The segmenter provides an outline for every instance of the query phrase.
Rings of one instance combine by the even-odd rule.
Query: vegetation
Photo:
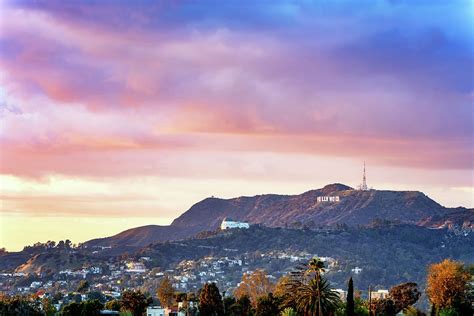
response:
[[[170,280],[167,275],[165,276],[160,283],[160,284],[157,290],[157,297],[160,302],[161,306],[167,307],[171,307],[173,303],[175,293],[175,289],[174,289]]]
[[[91,300],[85,301],[80,303],[72,302],[62,308],[61,313],[62,316],[81,316],[92,315],[90,316],[100,315],[100,312],[104,305],[97,300]]]
[[[152,303],[151,297],[147,297],[140,291],[123,291],[121,299],[121,311],[127,311],[131,312],[133,316],[141,316],[146,309],[146,307]]]
[[[339,294],[332,290],[329,283],[322,275],[325,269],[324,264],[321,260],[315,258],[310,261],[308,265],[304,266],[298,266],[296,270],[291,273],[288,283],[286,285],[287,290],[284,299],[284,306],[294,308],[299,312],[305,315],[319,316],[326,315],[335,312],[340,303]]]
[[[2,296],[0,299],[0,315],[9,316],[23,315],[32,316],[43,315],[40,310],[39,306],[35,302],[19,296],[10,297]]]
[[[116,299],[112,300],[111,300],[105,303],[104,308],[108,310],[119,311],[121,310],[122,305],[120,300],[114,300]]]
[[[249,297],[253,306],[256,307],[258,298],[269,294],[272,292],[275,286],[269,279],[266,274],[265,270],[257,270],[251,273],[245,273],[242,278],[241,282],[234,292],[234,295],[238,298],[245,296]]]
[[[394,302],[396,313],[406,309],[417,302],[421,295],[421,294],[418,290],[418,284],[411,282],[407,282],[409,283],[404,283],[396,286],[390,289],[389,294],[390,299]]]
[[[334,291],[325,274],[326,269],[324,262],[317,258],[313,258],[308,263],[296,266],[294,270],[281,278],[275,286],[261,269],[244,275],[241,284],[232,295],[222,297],[216,283],[205,284],[197,293],[181,293],[174,290],[171,280],[166,277],[162,279],[156,294],[163,306],[176,307],[179,302],[183,302],[183,310],[187,315],[218,316],[293,316],[297,315],[308,316],[332,315],[337,316],[376,316],[380,315],[393,316],[401,312],[405,315],[419,316],[425,314],[412,305],[417,303],[421,295],[417,284],[413,282],[402,283],[391,288],[386,298],[367,301],[361,298],[360,291],[354,290],[354,280],[350,278],[347,285],[347,297],[345,303],[340,300],[339,293]],[[83,301],[78,293],[70,293],[66,295],[52,295],[41,299],[36,295],[25,297],[0,296],[0,315],[24,315],[29,316],[44,315],[48,316],[59,315],[68,316],[99,315],[101,309],[121,311],[121,315],[141,316],[153,301],[151,297],[139,291],[123,291],[120,299],[106,301],[105,296],[98,292],[87,292],[88,300]],[[463,264],[450,260],[445,260],[429,267],[427,295],[433,305],[431,316],[451,316],[472,315],[471,301],[473,292],[469,282],[472,278],[473,267],[465,268]],[[67,302],[57,314],[52,303],[63,298]],[[78,289],[90,288],[86,282],[80,282]]]
[[[221,295],[215,283],[211,283],[209,284],[205,284],[201,292],[200,297],[199,303],[200,309],[200,315],[205,316],[219,316],[224,314],[224,308]]]
[[[470,278],[469,272],[465,270],[463,264],[452,260],[446,259],[443,262],[431,265],[428,270],[427,288],[426,289],[430,302],[435,306],[437,310],[442,310],[459,309],[467,303],[468,286],[468,282]]]
[[[77,290],[77,292],[82,293],[86,293],[89,289],[90,286],[88,281],[84,280],[81,280],[79,283]]]
[[[271,316],[278,315],[280,312],[280,305],[281,303],[279,298],[278,297],[274,297],[272,293],[269,293],[269,294],[261,296],[257,299],[255,314],[257,316]]]
[[[354,300],[354,292],[352,276],[349,280],[348,285],[348,289],[346,303],[347,316],[354,316],[354,307],[355,309]]]

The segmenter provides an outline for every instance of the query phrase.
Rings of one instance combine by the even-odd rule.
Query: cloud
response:
[[[474,132],[472,120],[472,38],[461,9],[439,4],[431,6],[385,3],[379,6],[287,3],[269,7],[262,4],[249,7],[233,1],[220,6],[211,1],[200,5],[184,2],[147,6],[134,3],[111,5],[100,2],[86,6],[76,3],[51,2],[4,5],[0,33],[3,50],[0,55],[2,95],[1,161],[0,172],[7,174],[40,177],[52,174],[108,176],[181,173],[182,165],[163,162],[165,156],[226,154],[242,152],[274,152],[288,155],[304,153],[319,156],[360,158],[368,155],[380,164],[424,168],[472,169],[472,144]],[[212,173],[211,168],[200,165],[207,172]],[[422,19],[427,11],[433,14]]]

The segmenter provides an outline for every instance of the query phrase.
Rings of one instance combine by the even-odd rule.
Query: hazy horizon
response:
[[[361,182],[364,160],[367,165],[367,184],[375,189],[421,191],[446,207],[474,207],[474,123],[473,101],[474,11],[470,2],[342,1],[337,3],[300,1],[262,2],[246,5],[238,1],[167,2],[99,2],[3,1],[0,8],[0,246],[13,251],[38,241],[69,239],[75,242],[112,235],[125,229],[148,224],[167,224],[201,199],[211,196],[231,197],[269,193],[296,194],[337,182],[355,187]]]

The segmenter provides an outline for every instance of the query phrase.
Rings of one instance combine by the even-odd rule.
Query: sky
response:
[[[361,182],[363,163],[367,164],[368,185],[376,189],[420,190],[446,207],[474,207],[474,88],[474,5],[472,1],[233,1],[189,1],[0,1],[0,246],[13,251],[38,241],[69,239],[75,242],[112,235],[130,227],[152,224],[166,225],[198,201],[210,196],[226,198],[267,193],[296,194],[337,182],[355,187]]]

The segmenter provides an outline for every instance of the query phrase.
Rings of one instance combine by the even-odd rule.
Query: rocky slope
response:
[[[474,209],[458,208],[452,209],[444,207],[434,201],[421,192],[415,191],[391,191],[381,190],[359,191],[342,184],[330,184],[321,189],[309,191],[299,195],[279,195],[271,194],[229,199],[208,198],[194,205],[190,209],[174,220],[170,226],[147,226],[131,229],[111,237],[93,240],[85,244],[89,246],[122,246],[139,247],[154,242],[187,238],[203,231],[217,229],[224,217],[230,217],[236,220],[247,221],[252,224],[260,224],[271,227],[300,227],[315,228],[328,225],[345,224],[350,226],[365,225],[370,223],[376,219],[380,219],[429,227],[451,226],[456,225],[472,228],[474,224]],[[339,202],[318,202],[318,198],[324,196],[339,196]]]

